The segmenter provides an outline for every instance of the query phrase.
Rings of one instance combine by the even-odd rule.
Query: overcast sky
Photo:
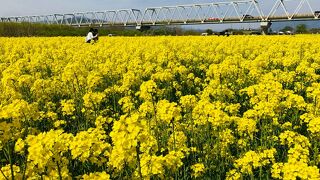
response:
[[[89,11],[110,10],[117,9],[132,8],[143,9],[147,7],[159,6],[174,5],[186,4],[197,3],[207,3],[211,2],[224,1],[222,0],[0,0],[0,17],[12,16],[35,15],[42,15],[58,13],[63,13],[82,12]],[[272,5],[276,0],[258,0],[263,8],[265,12],[271,9]],[[317,10],[320,10],[320,0],[309,0],[314,8],[319,7]],[[300,0],[296,0],[297,2]]]

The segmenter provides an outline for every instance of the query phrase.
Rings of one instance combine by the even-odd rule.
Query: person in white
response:
[[[95,37],[96,39],[98,35],[97,33],[94,37],[93,31],[94,33],[94,29],[92,28],[91,28],[88,33],[85,39],[86,43],[90,43]]]

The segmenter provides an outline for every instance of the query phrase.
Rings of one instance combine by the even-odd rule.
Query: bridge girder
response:
[[[0,18],[1,22],[25,22],[51,24],[63,24],[73,26],[93,26],[97,25],[102,26],[106,25],[113,26],[141,26],[185,24],[207,24],[230,23],[255,22],[282,21],[299,20],[303,19],[314,20],[319,19],[320,13],[315,14],[309,0],[276,0],[270,11],[265,16],[257,0],[236,0],[232,1],[226,1],[210,3],[181,5],[173,6],[150,7],[143,10],[135,9],[126,9],[114,10],[98,11],[74,13],[34,16],[6,17]],[[286,4],[293,1],[299,3],[294,8],[290,7]],[[307,14],[301,14],[300,11],[305,4],[308,10]],[[282,9],[284,13],[280,15],[276,14],[279,9]]]

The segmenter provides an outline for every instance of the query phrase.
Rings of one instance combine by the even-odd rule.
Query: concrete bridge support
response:
[[[265,22],[261,22],[260,24],[263,36],[264,35],[268,35],[270,27],[271,27],[272,23],[269,21]]]

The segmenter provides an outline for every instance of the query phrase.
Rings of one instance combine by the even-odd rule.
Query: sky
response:
[[[115,0],[51,0],[0,0],[0,17],[18,16],[39,15],[58,14],[79,12],[98,11],[108,10],[123,9],[133,8],[142,10],[148,7],[154,7],[175,5],[188,4],[210,3],[212,2],[231,1],[229,0]],[[258,0],[263,11],[267,14],[271,9],[276,0]],[[309,0],[312,6],[315,10],[320,10],[320,0]],[[295,2],[287,4],[290,6],[297,6],[297,3],[301,0],[295,0]],[[243,28],[255,28],[248,24],[242,24]],[[232,29],[232,24],[230,25]],[[318,9],[314,8],[319,7]]]

